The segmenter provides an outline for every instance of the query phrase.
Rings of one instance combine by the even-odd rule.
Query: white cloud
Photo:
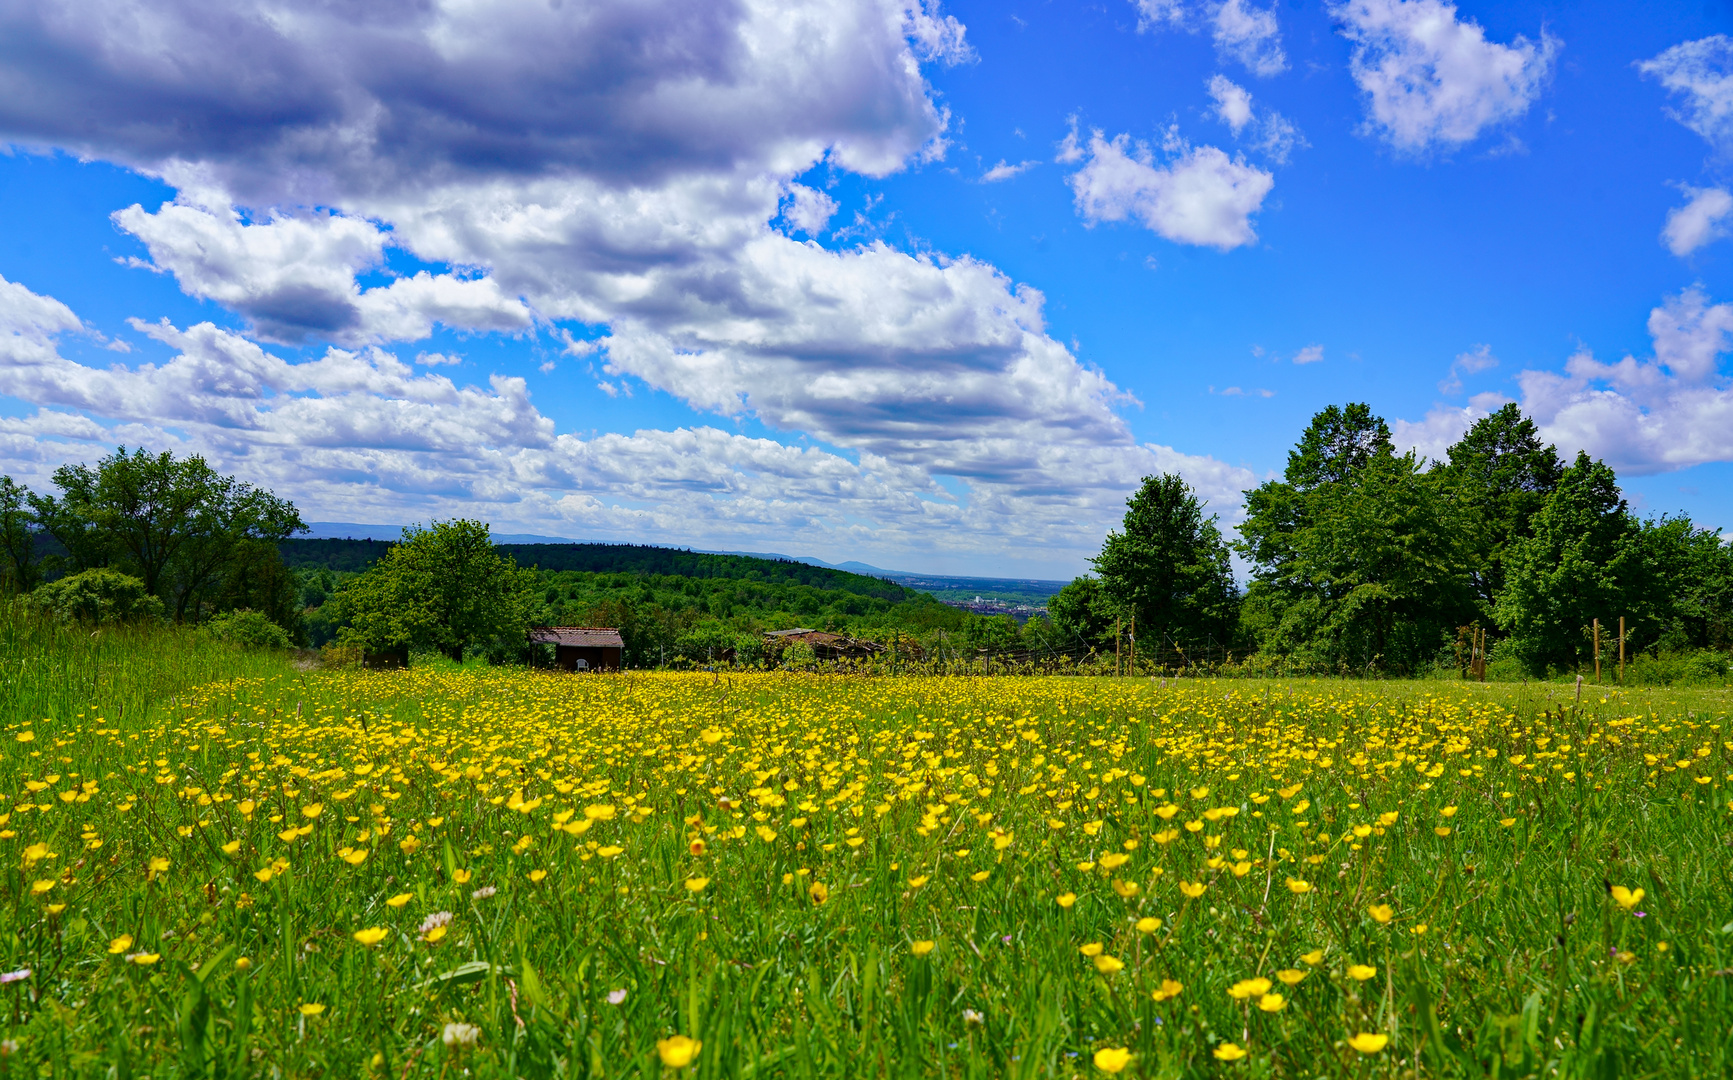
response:
[[[981,178],[981,182],[986,183],[1002,182],[1013,178],[1041,163],[1035,160],[1026,160],[1016,164],[1008,164],[1002,158],[996,165],[986,171]]]
[[[1367,98],[1368,126],[1401,151],[1416,152],[1465,144],[1491,127],[1522,116],[1541,92],[1560,42],[1543,30],[1538,44],[1519,35],[1508,46],[1487,40],[1479,24],[1458,18],[1456,5],[1440,0],[1347,0],[1331,8],[1344,36],[1354,44],[1350,68],[1357,85]]]
[[[1320,362],[1324,359],[1324,347],[1320,344],[1313,344],[1300,349],[1293,358],[1293,363],[1298,366]]]
[[[1279,26],[1273,9],[1261,9],[1248,6],[1244,0],[1226,0],[1216,8],[1213,17],[1213,37],[1219,51],[1237,60],[1253,73],[1264,78],[1278,74],[1287,67],[1285,54],[1281,46]]]
[[[1683,112],[1673,114],[1682,123],[1700,135],[1722,154],[1733,152],[1733,38],[1719,34],[1674,46],[1650,60],[1637,64],[1639,70],[1658,79],[1666,89],[1684,98]]]
[[[824,193],[800,184],[790,184],[788,201],[781,214],[792,229],[816,237],[823,232],[840,206],[836,201]]]
[[[1493,413],[1508,401],[1502,394],[1485,393],[1473,396],[1467,405],[1459,407],[1435,405],[1419,423],[1399,419],[1393,422],[1391,435],[1393,444],[1401,452],[1413,450],[1428,460],[1446,461],[1448,448],[1460,439],[1475,422]]]
[[[1686,205],[1669,211],[1661,236],[1672,254],[1683,257],[1710,243],[1727,235],[1729,218],[1733,213],[1733,194],[1721,188],[1697,188],[1681,185],[1688,198]]]
[[[1208,82],[1208,92],[1216,104],[1216,116],[1228,125],[1236,136],[1253,120],[1252,97],[1250,93],[1220,74],[1215,74]]]
[[[1526,370],[1518,376],[1524,410],[1535,418],[1543,436],[1569,455],[1581,448],[1621,469],[1643,474],[1666,471],[1708,462],[1733,460],[1733,386],[1721,368],[1721,358],[1733,348],[1733,303],[1710,304],[1701,290],[1692,287],[1652,310],[1648,323],[1655,356],[1647,361],[1628,356],[1613,364],[1600,363],[1585,347],[1567,361],[1563,373]]]
[[[416,355],[414,362],[418,365],[433,367],[440,366],[458,366],[464,361],[462,355],[423,352]]]
[[[0,275],[0,356],[9,361],[24,363],[41,363],[57,355],[55,341],[57,334],[80,331],[82,323],[66,304],[52,298],[35,294],[21,284],[10,282]]]
[[[1170,140],[1171,161],[1158,165],[1148,146],[1121,133],[1109,142],[1098,129],[1090,135],[1085,166],[1068,177],[1078,211],[1087,223],[1133,219],[1170,241],[1229,250],[1257,240],[1250,221],[1273,186],[1273,175],[1208,146],[1193,148]]]
[[[1478,344],[1468,351],[1458,354],[1453,361],[1446,378],[1438,384],[1439,392],[1450,395],[1461,393],[1463,389],[1462,376],[1479,373],[1497,366],[1499,362],[1488,344]]]
[[[1139,12],[1139,28],[1140,32],[1164,23],[1176,25],[1183,24],[1187,16],[1185,0],[1131,0]]]

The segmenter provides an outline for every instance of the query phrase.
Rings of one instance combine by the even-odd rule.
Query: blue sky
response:
[[[1142,474],[1178,470],[1232,523],[1241,491],[1273,473],[1313,411],[1365,399],[1408,445],[1433,455],[1502,400],[1520,401],[1566,454],[1582,448],[1615,464],[1634,506],[1733,528],[1733,293],[1725,234],[1733,221],[1733,12],[1723,6],[1445,4],[1432,0],[1359,0],[1343,5],[1165,0],[1077,5],[894,2],[408,6],[388,18],[279,23],[250,7],[153,0],[138,9],[150,33],[83,4],[3,16],[0,199],[0,468],[40,488],[54,468],[127,443],[194,452],[297,501],[309,519],[388,522],[477,515],[504,531],[793,553],[934,572],[1068,576],[1081,571]]]

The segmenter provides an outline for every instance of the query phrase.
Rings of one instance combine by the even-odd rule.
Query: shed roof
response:
[[[530,643],[574,647],[623,648],[623,641],[618,629],[602,627],[532,627],[529,631]]]

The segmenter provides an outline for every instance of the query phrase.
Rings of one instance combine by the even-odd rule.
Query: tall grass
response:
[[[214,638],[194,628],[157,625],[121,625],[96,628],[63,623],[36,613],[22,600],[0,601],[0,726],[71,715],[95,705],[143,722],[161,702],[194,686],[244,676],[261,677],[289,672],[291,663],[283,654],[249,650]]]

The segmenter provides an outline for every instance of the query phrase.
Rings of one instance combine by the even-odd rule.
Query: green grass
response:
[[[565,675],[443,666],[401,673],[295,673],[279,666],[185,693],[189,673],[204,661],[162,646],[164,664],[182,664],[153,684],[141,649],[134,675],[98,682],[94,709],[76,683],[0,724],[6,967],[32,975],[0,988],[1,1070],[53,1076],[665,1076],[657,1044],[679,1034],[703,1045],[685,1074],[702,1077],[1101,1076],[1096,1051],[1124,1048],[1135,1054],[1122,1076],[1724,1076],[1733,1054],[1728,695],[1725,691],[1586,692],[1579,708],[1563,685],[775,676]],[[1228,993],[1263,977],[1284,1002],[1271,1013]],[[123,718],[102,693],[149,694]],[[1358,1033],[1387,1036],[1384,1049],[1364,1055],[1348,1043]],[[1107,973],[1081,947],[1097,945],[1123,966]],[[1645,892],[1631,909],[1609,895],[1613,885]],[[451,1025],[472,1025],[475,1043],[447,1043]],[[423,932],[430,915],[450,913],[444,937]]]

